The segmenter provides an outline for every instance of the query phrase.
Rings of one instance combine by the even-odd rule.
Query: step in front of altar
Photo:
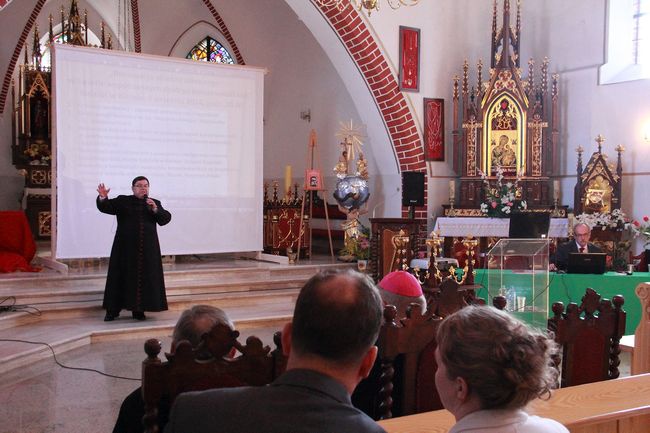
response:
[[[335,267],[349,267],[349,264],[319,264],[312,265],[230,269],[205,269],[165,272],[166,290],[170,310],[181,310],[198,303],[205,303],[217,306],[230,306],[259,304],[276,300],[281,302],[292,301],[306,280],[320,270]],[[14,303],[20,311],[0,310],[0,330],[37,322],[46,319],[61,319],[100,315],[106,275],[82,276],[64,276],[54,275],[49,277],[27,278],[5,278],[0,281],[0,299],[12,297],[16,300],[6,301],[3,305],[8,306]]]

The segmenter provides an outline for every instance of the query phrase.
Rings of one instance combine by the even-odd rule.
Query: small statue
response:
[[[367,168],[367,162],[364,157],[363,153],[359,153],[359,158],[357,162],[357,171],[356,175],[361,178],[365,180],[366,180],[370,177],[369,176]]]
[[[348,155],[347,150],[343,150],[338,162],[333,170],[338,178],[342,179],[346,177],[348,173],[348,158],[347,160]]]

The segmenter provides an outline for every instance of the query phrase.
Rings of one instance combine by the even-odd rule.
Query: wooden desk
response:
[[[563,424],[573,433],[650,433],[650,374],[641,375],[565,388],[554,391],[553,395],[549,401],[535,400],[529,405],[528,413],[554,419]],[[381,421],[378,423],[389,433],[446,433],[455,423],[454,417],[447,410],[441,410]]]

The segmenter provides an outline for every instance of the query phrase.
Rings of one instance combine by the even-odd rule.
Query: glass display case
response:
[[[488,281],[488,294],[491,302],[494,297],[500,295],[505,296],[507,303],[505,309],[516,317],[525,322],[541,329],[546,329],[548,313],[549,261],[549,239],[500,239],[487,255]]]

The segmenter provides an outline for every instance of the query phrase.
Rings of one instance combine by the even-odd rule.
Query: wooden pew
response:
[[[555,390],[550,400],[535,400],[529,406],[528,413],[554,419],[562,423],[573,433],[650,433],[650,373],[617,379],[574,386]],[[455,423],[454,417],[447,410],[440,410],[380,421],[379,424],[389,433],[446,433]]]

